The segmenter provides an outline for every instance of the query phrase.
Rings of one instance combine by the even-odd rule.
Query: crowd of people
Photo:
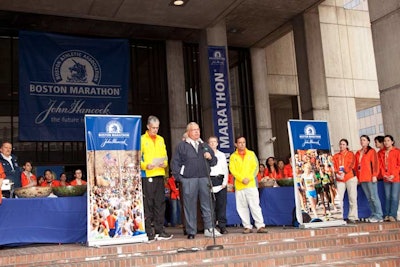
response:
[[[95,184],[91,193],[93,214],[90,220],[92,225],[90,237],[95,238],[108,238],[141,234],[146,234],[149,240],[173,238],[165,229],[166,199],[166,192],[169,200],[171,226],[178,226],[182,224],[188,239],[194,239],[198,231],[198,214],[201,214],[204,227],[204,237],[217,237],[228,233],[226,216],[227,192],[235,191],[236,206],[245,234],[253,232],[252,216],[256,233],[267,233],[261,210],[258,187],[275,186],[280,179],[293,179],[302,210],[310,213],[313,218],[321,217],[317,210],[322,211],[322,216],[327,216],[339,210],[342,217],[344,195],[347,190],[349,204],[348,223],[358,222],[357,186],[360,185],[367,198],[371,214],[367,222],[396,221],[399,202],[400,184],[400,150],[394,146],[395,142],[391,135],[379,136],[374,139],[377,150],[371,148],[369,137],[363,134],[360,138],[360,149],[353,153],[349,148],[349,142],[345,139],[339,140],[339,152],[333,155],[328,151],[313,149],[296,151],[293,162],[289,156],[286,161],[268,157],[265,164],[260,163],[255,153],[246,147],[246,140],[244,136],[238,136],[235,140],[236,149],[230,156],[228,164],[224,153],[218,150],[218,137],[210,136],[205,143],[201,138],[199,124],[190,122],[169,163],[166,147],[164,140],[158,133],[160,122],[156,116],[148,116],[146,132],[141,136],[140,167],[130,185],[126,187],[127,179],[120,179],[120,185],[104,187]],[[52,170],[46,170],[43,176],[36,177],[32,172],[32,162],[26,161],[20,170],[15,156],[11,154],[12,144],[4,141],[0,149],[0,186],[3,179],[9,179],[18,187],[83,185],[87,183],[82,178],[82,169],[75,170],[73,180],[69,182],[64,172],[57,180]],[[384,180],[385,204],[383,208],[378,194],[377,180]],[[140,210],[142,196],[144,215]]]

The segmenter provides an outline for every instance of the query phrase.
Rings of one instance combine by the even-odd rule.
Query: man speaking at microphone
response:
[[[209,145],[203,142],[200,137],[200,129],[198,124],[194,122],[190,122],[187,126],[186,131],[188,137],[177,145],[171,164],[172,173],[177,180],[181,182],[182,186],[181,196],[184,203],[184,211],[186,224],[185,226],[188,239],[194,239],[197,232],[197,202],[199,197],[201,212],[205,229],[203,234],[207,237],[213,237],[213,230],[217,237],[222,235],[215,229],[212,229],[212,223],[210,193],[211,188],[209,182],[210,167],[217,165],[217,159]]]

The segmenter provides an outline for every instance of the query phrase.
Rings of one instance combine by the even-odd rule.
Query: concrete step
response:
[[[321,264],[327,262],[350,262],[354,256],[351,252],[367,264],[372,263],[365,260],[367,256],[372,259],[385,255],[396,262],[400,244],[400,223],[369,224],[365,223],[349,226],[313,229],[281,228],[277,227],[269,228],[270,234],[241,234],[242,228],[229,228],[230,234],[216,239],[217,244],[223,244],[225,249],[216,251],[206,251],[206,247],[213,244],[213,239],[197,235],[195,240],[187,240],[180,231],[182,229],[166,229],[174,232],[174,238],[166,241],[156,241],[152,243],[146,243],[111,246],[96,248],[73,244],[55,246],[49,245],[0,250],[0,266],[166,266],[193,265],[206,266],[212,262],[214,266],[228,264],[243,264],[251,262],[256,263],[275,263],[271,265],[318,264],[317,260],[323,260],[317,256],[324,252],[326,259]],[[336,249],[340,251],[344,256],[334,257]],[[395,254],[391,254],[389,247],[395,247],[397,250]],[[375,249],[382,249],[384,254],[376,254]],[[181,248],[187,248],[186,252],[177,252]],[[311,258],[317,262],[306,261]],[[190,252],[192,247],[194,252]]]

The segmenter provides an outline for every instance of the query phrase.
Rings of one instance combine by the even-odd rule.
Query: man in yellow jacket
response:
[[[164,184],[165,170],[168,164],[168,160],[166,148],[164,140],[158,133],[160,122],[158,118],[154,116],[149,116],[147,123],[147,132],[141,136],[141,161],[143,198],[144,204],[145,226],[146,232],[149,240],[160,239],[168,239],[172,238],[172,235],[165,232],[164,228],[165,206],[165,188]],[[154,231],[153,232],[152,223],[154,227]]]
[[[243,233],[247,234],[251,233],[253,227],[251,223],[249,209],[254,220],[257,229],[257,233],[267,233],[264,222],[262,212],[260,205],[259,193],[257,188],[256,179],[258,171],[258,159],[254,152],[246,148],[246,140],[242,135],[236,138],[235,145],[237,149],[230,157],[229,166],[230,171],[235,179],[235,194],[237,211],[241,219],[244,229]]]

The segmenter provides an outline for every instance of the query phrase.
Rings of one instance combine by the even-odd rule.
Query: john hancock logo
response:
[[[109,144],[115,145],[115,144],[127,146],[127,141],[130,137],[130,133],[128,132],[123,132],[123,127],[121,123],[119,121],[115,120],[111,120],[106,124],[105,128],[106,132],[99,132],[97,137],[103,139],[100,146],[102,148]]]
[[[309,145],[316,145],[320,146],[321,135],[317,134],[316,130],[314,126],[310,124],[309,124],[304,127],[304,134],[300,134],[299,137],[300,139],[304,140],[302,146],[303,147],[304,147],[308,144]]]
[[[68,50],[59,55],[55,60],[52,67],[53,80],[57,83],[66,84],[78,84],[99,85],[101,78],[101,71],[100,66],[96,59],[88,53],[84,51],[78,50]]]

